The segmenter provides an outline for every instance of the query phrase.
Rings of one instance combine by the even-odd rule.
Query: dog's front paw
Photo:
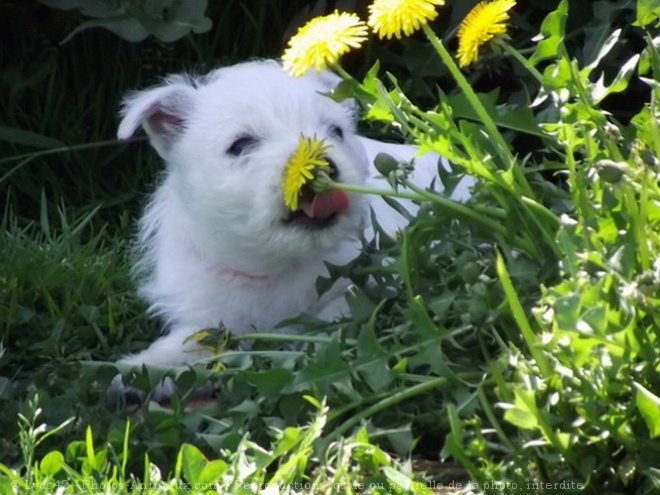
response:
[[[158,384],[147,391],[135,386],[125,384],[123,376],[119,373],[112,381],[110,386],[107,391],[106,400],[106,405],[108,409],[113,409],[122,408],[122,406],[139,406],[143,404],[147,401],[153,401],[160,404],[168,401],[170,397],[176,393],[177,389],[174,380],[170,377],[166,377]]]
[[[122,409],[125,406],[141,405],[143,403],[145,396],[144,392],[142,392],[132,387],[127,387],[124,383],[122,375],[118,374],[113,379],[107,390],[106,397],[106,408],[110,410]]]

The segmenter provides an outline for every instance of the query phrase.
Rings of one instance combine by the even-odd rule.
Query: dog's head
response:
[[[356,195],[329,195],[322,214],[315,215],[309,205],[314,193],[306,190],[299,211],[291,212],[285,207],[282,189],[283,168],[297,148],[301,136],[322,139],[329,145],[326,156],[336,181],[351,184],[363,184],[368,170],[366,154],[355,134],[353,108],[348,104],[335,102],[323,94],[332,89],[337,80],[332,74],[313,74],[300,78],[291,78],[275,61],[255,61],[221,69],[197,79],[183,76],[168,77],[163,85],[135,93],[126,99],[118,132],[119,139],[128,139],[140,126],[145,129],[153,146],[167,164],[167,178],[164,184],[190,223],[190,232],[198,232],[204,247],[224,256],[233,250],[235,256],[268,257],[272,259],[303,258],[334,247],[341,240],[359,233],[364,213],[364,206]]]

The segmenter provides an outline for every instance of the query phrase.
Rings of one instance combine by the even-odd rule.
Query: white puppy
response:
[[[166,334],[144,351],[121,359],[123,363],[168,366],[189,363],[204,355],[184,340],[196,331],[222,324],[234,334],[272,330],[280,321],[305,313],[331,319],[340,315],[346,283],[339,282],[334,289],[319,298],[314,286],[318,276],[326,274],[325,263],[346,264],[358,254],[360,237],[368,226],[369,206],[373,207],[380,222],[391,230],[403,226],[404,220],[380,198],[334,192],[326,195],[322,212],[310,207],[311,191],[301,202],[301,210],[291,214],[284,205],[281,182],[285,165],[297,147],[300,136],[322,138],[330,146],[326,157],[336,170],[335,180],[349,184],[387,186],[371,164],[376,153],[382,150],[402,160],[412,160],[415,148],[382,144],[356,136],[352,103],[339,104],[324,95],[338,80],[331,74],[313,74],[300,78],[289,77],[275,61],[253,61],[215,71],[201,78],[178,76],[168,78],[163,85],[132,94],[125,102],[118,137],[125,140],[143,126],[154,148],[166,163],[166,171],[141,220],[139,234],[141,290],[152,311],[166,322]],[[417,164],[418,182],[428,185],[437,172],[437,155]],[[464,184],[458,195],[465,198],[468,187]]]

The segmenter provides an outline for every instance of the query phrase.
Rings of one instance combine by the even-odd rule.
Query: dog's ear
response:
[[[117,134],[118,138],[122,140],[130,138],[140,126],[144,128],[148,135],[151,143],[161,157],[165,158],[172,144],[183,131],[194,107],[195,97],[195,88],[181,80],[170,80],[166,85],[133,93],[124,100],[121,112],[122,117]]]

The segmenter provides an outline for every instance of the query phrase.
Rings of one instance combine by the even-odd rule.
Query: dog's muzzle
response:
[[[316,193],[308,183],[301,189],[299,201],[300,206],[298,210],[292,212],[283,220],[285,224],[300,226],[310,230],[314,230],[327,228],[335,224],[338,220],[340,216],[348,210],[350,202],[347,194],[343,191],[335,189],[331,189],[322,193]],[[329,177],[336,181],[338,177],[338,169],[332,160],[327,159],[331,170]]]

